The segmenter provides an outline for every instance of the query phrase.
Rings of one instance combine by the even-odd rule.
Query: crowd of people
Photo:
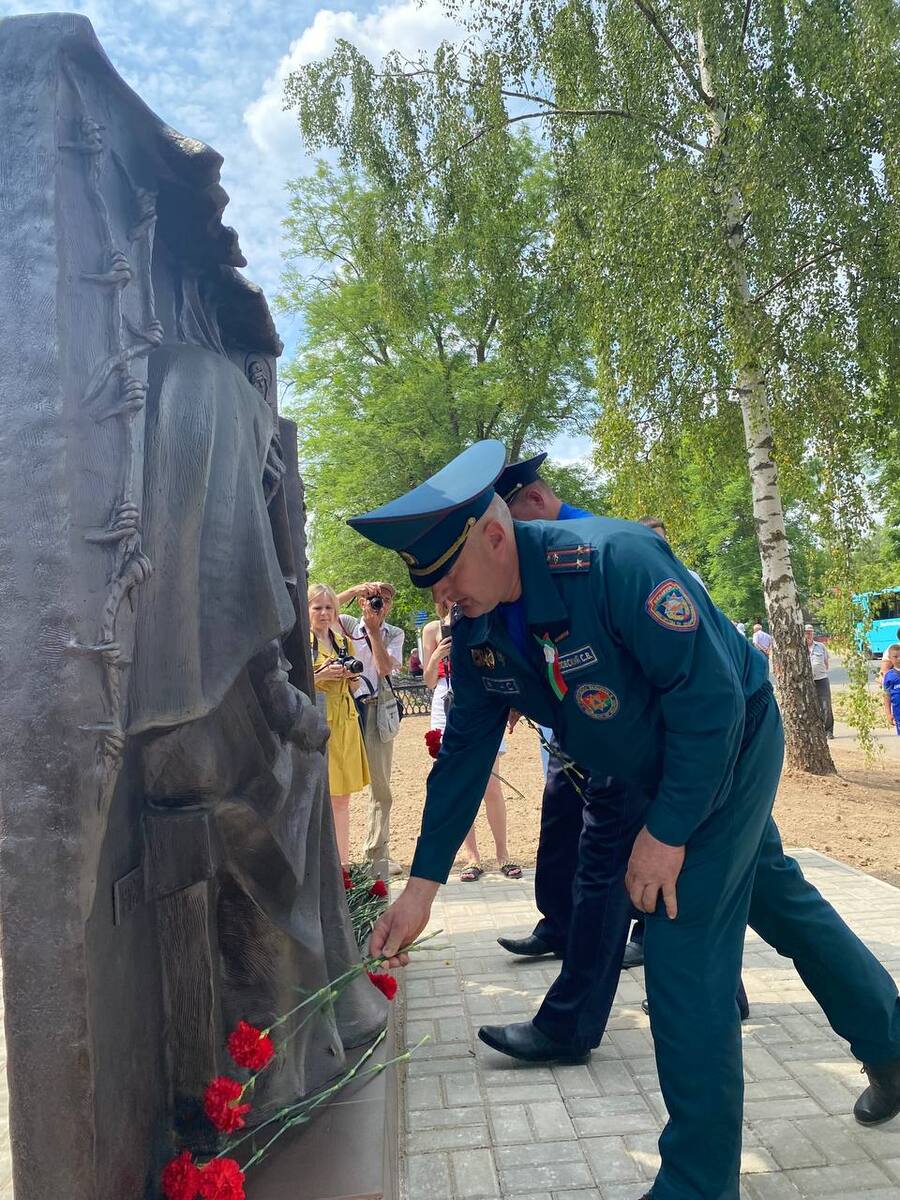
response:
[[[330,728],[328,751],[329,785],[336,839],[342,865],[350,865],[350,803],[353,795],[369,787],[364,856],[376,870],[399,876],[403,868],[390,857],[391,775],[394,739],[399,730],[400,708],[392,680],[403,668],[404,630],[387,622],[397,590],[388,582],[366,582],[337,593],[327,585],[313,582],[308,589],[310,644],[317,700]],[[431,694],[430,729],[443,733],[452,700],[449,607],[438,605],[436,618],[422,630],[423,664],[418,671]],[[506,746],[501,746],[483,798],[499,871],[509,879],[521,879],[522,869],[508,854],[506,805],[498,767]],[[485,873],[473,823],[464,840],[468,862],[459,876],[465,882],[475,882]],[[359,608],[359,616],[340,611],[354,603]]]

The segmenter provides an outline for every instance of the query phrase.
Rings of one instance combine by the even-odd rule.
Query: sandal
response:
[[[476,882],[483,876],[484,870],[479,863],[471,863],[464,868],[460,875],[461,882]]]
[[[500,872],[506,877],[510,879],[522,879],[522,868],[517,864],[510,861],[500,865]]]

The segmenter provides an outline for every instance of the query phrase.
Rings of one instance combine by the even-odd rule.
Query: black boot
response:
[[[859,1098],[854,1107],[853,1113],[857,1121],[865,1125],[876,1125],[890,1120],[900,1112],[900,1058],[891,1062],[878,1066],[864,1065],[863,1069],[869,1080],[869,1086]]]
[[[644,952],[643,943],[629,941],[626,945],[623,958],[622,969],[627,969],[642,966],[644,963]]]
[[[561,958],[561,954],[537,935],[531,934],[524,938],[516,939],[502,937],[497,939],[499,945],[513,955],[525,957],[540,957],[550,955]]]
[[[480,1027],[478,1037],[492,1048],[519,1060],[532,1063],[582,1064],[590,1058],[590,1051],[575,1050],[570,1046],[556,1042],[545,1035],[530,1021],[499,1026]]]

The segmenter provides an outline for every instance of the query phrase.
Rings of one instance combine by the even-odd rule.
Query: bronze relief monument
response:
[[[297,988],[316,989],[357,959],[332,830],[324,752],[328,730],[310,700],[303,502],[294,426],[278,414],[274,378],[281,345],[262,292],[244,278],[237,235],[220,221],[227,198],[219,183],[220,158],[212,149],[167,127],[116,74],[84,17],[50,14],[0,21],[0,312],[0,779],[2,940],[16,1200],[141,1200],[152,1195],[175,1130],[190,1138],[202,1085],[223,1068],[224,1035],[241,1017],[262,1026],[296,1002]],[[363,976],[303,1031],[263,1083],[262,1102],[281,1103],[305,1094],[342,1071],[347,1050],[367,1042],[385,1023],[385,1001]]]

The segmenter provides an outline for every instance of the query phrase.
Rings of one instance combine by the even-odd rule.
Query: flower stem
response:
[[[255,1165],[281,1136],[291,1128],[306,1121],[313,1111],[353,1079],[379,1046],[386,1036],[386,1030],[382,1032],[353,1067],[348,1070],[336,1083],[323,1090],[310,1099],[303,1103],[302,1110],[300,1104],[293,1108],[301,1110],[294,1116],[285,1120],[285,1113],[292,1112],[291,1107],[283,1110],[253,1132],[255,1133],[267,1125],[279,1120],[283,1122],[282,1126],[248,1161],[244,1168],[245,1172]]]

